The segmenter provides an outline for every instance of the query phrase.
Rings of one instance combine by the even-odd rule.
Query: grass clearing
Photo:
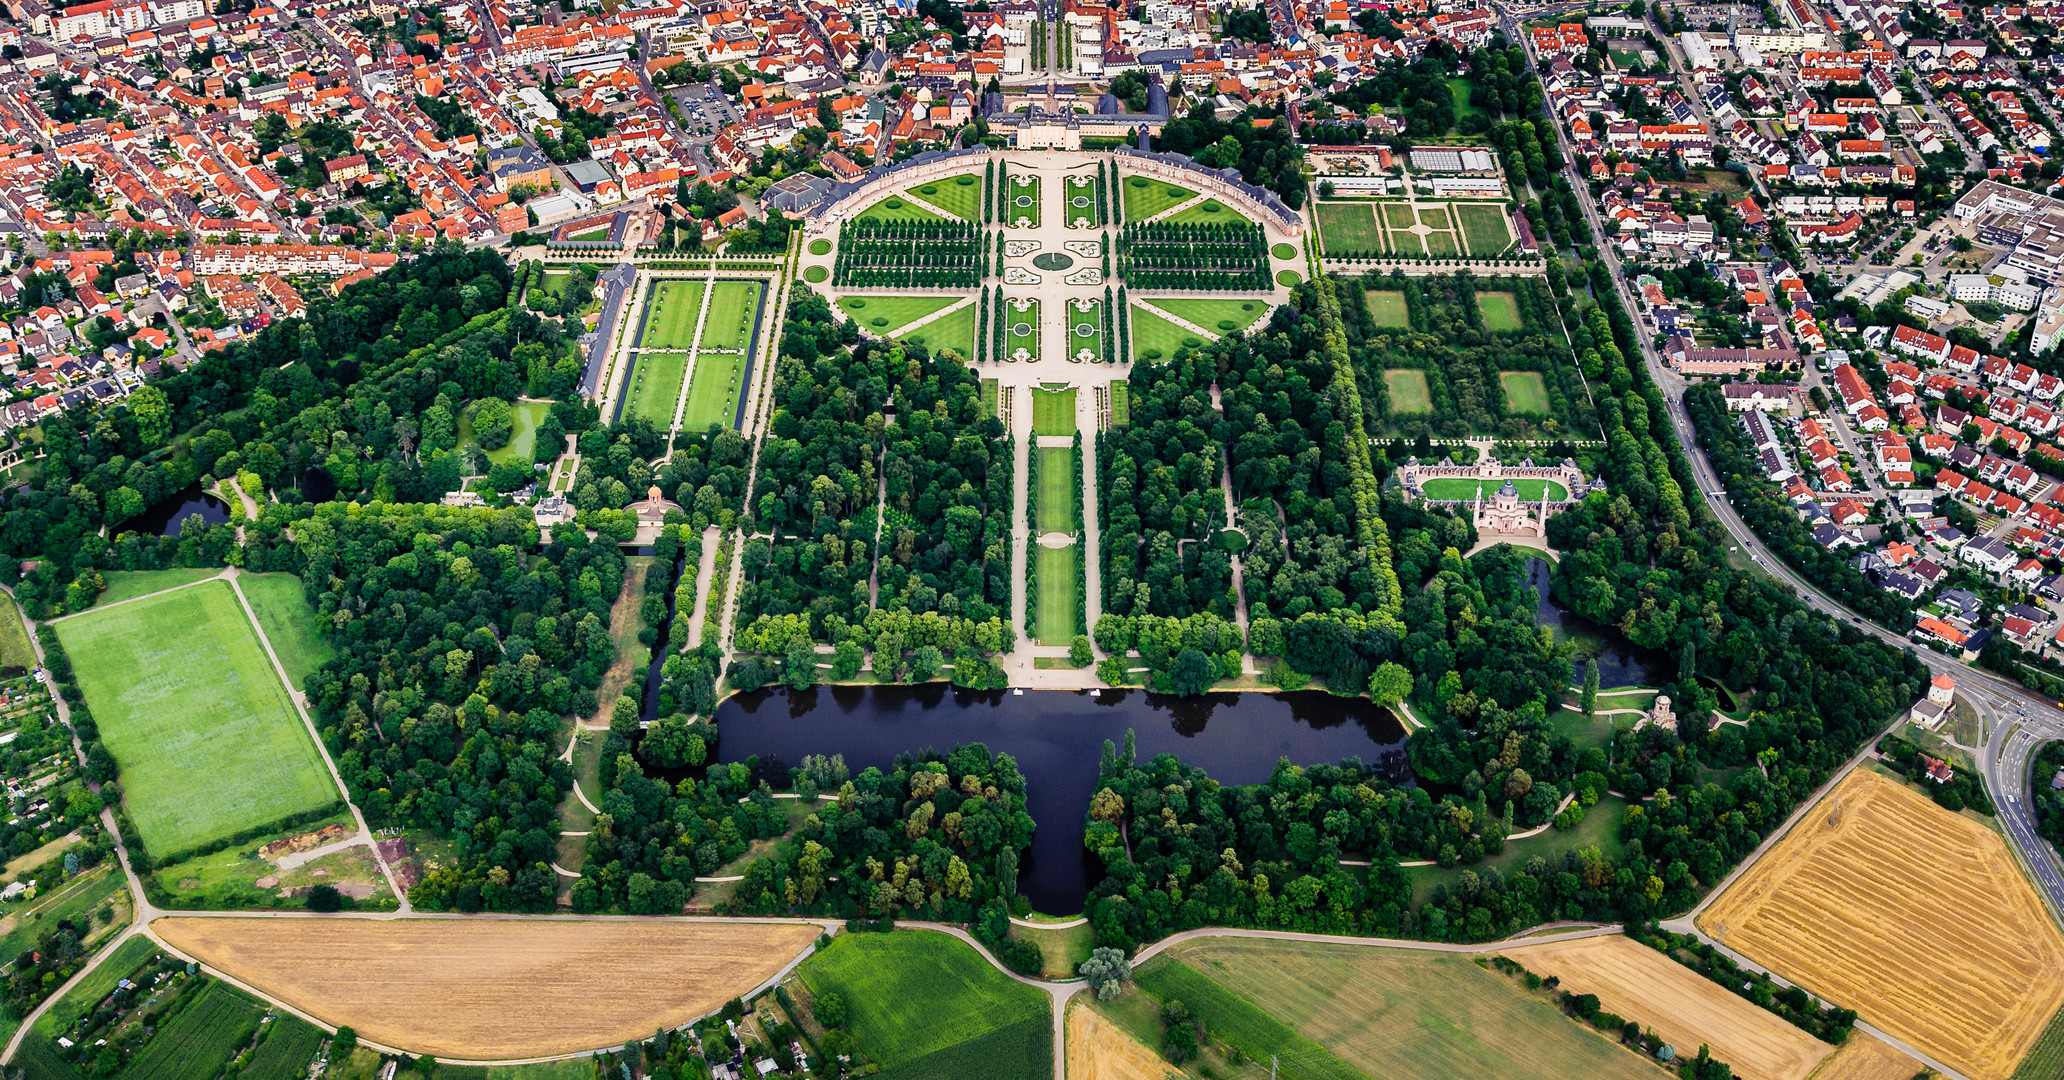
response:
[[[1365,294],[1365,301],[1376,325],[1382,327],[1410,329],[1409,309],[1403,292],[1390,290],[1367,290]]]
[[[1328,252],[1372,252],[1389,250],[1384,231],[1374,215],[1375,204],[1364,202],[1317,202],[1314,209],[1323,249]]]
[[[894,1080],[958,1080],[979,1075],[988,1080],[1044,1080],[1052,1074],[1051,1012],[1045,992],[1016,982],[989,965],[969,946],[947,935],[923,931],[905,931],[890,934],[843,934],[800,966],[799,975],[814,997],[836,991],[848,1004],[850,1026],[863,1053]]]
[[[227,582],[204,584],[106,611],[96,611],[56,624],[105,743],[122,767],[124,801],[148,849],[161,858],[291,815],[337,802],[337,789]]]
[[[1069,386],[1048,385],[1030,388],[1033,408],[1033,436],[1068,436],[1075,433],[1076,388]]]
[[[977,304],[968,304],[957,310],[938,317],[909,334],[903,335],[904,340],[924,346],[933,354],[952,349],[964,362],[973,360],[977,310]]]
[[[155,571],[105,571],[101,574],[105,587],[95,603],[95,608],[104,608],[113,604],[169,589],[180,587],[220,576],[221,568],[175,568]]]
[[[676,922],[575,923],[504,920],[469,922],[410,920],[386,922],[173,917],[152,924],[169,945],[329,1024],[350,1024],[365,1038],[415,1052],[474,1058],[517,1058],[567,1053],[649,1037],[654,1027],[674,1027],[705,1014],[770,977],[817,937],[816,926],[789,923],[703,924]]]
[[[256,615],[261,629],[293,686],[300,687],[314,671],[336,655],[336,649],[322,633],[324,622],[306,600],[303,584],[298,576],[285,573],[241,573],[236,582]]]
[[[1501,207],[1489,204],[1471,203],[1455,203],[1450,206],[1458,221],[1468,252],[1478,256],[1502,253],[1510,248],[1513,241],[1507,217]]]
[[[1480,873],[1484,867],[1494,867],[1502,873],[1510,874],[1524,867],[1534,856],[1557,860],[1566,852],[1595,848],[1608,859],[1618,859],[1625,850],[1619,835],[1619,826],[1624,817],[1627,803],[1619,797],[1605,796],[1587,810],[1581,822],[1570,830],[1550,829],[1532,837],[1508,841],[1503,852],[1488,857],[1474,867]],[[1434,866],[1405,867],[1406,876],[1413,882],[1415,903],[1429,898],[1435,885],[1445,884],[1452,890],[1460,887],[1462,868],[1444,869]]]
[[[1243,331],[1269,312],[1269,304],[1264,300],[1156,298],[1148,303],[1153,307],[1217,334],[1223,334]]]
[[[688,350],[693,347],[695,328],[703,305],[704,281],[670,280],[657,282],[649,295],[637,344],[640,349]]]
[[[980,214],[982,186],[980,178],[973,174],[964,174],[928,182],[906,190],[909,194],[931,206],[966,221],[975,221]]]
[[[889,222],[941,222],[947,219],[903,198],[892,196],[871,206],[857,216],[856,220],[875,220]]]
[[[1166,359],[1174,357],[1181,348],[1199,348],[1205,343],[1202,337],[1158,314],[1145,305],[1133,303],[1131,314],[1131,336],[1134,361]]]
[[[696,346],[698,353],[713,350],[743,352],[751,338],[757,305],[765,287],[765,281],[732,280],[714,282],[700,338]]]
[[[1419,369],[1385,369],[1383,376],[1390,400],[1392,415],[1428,413],[1433,410],[1426,373]]]
[[[959,296],[869,296],[842,296],[837,304],[869,334],[876,337],[890,337],[903,327],[961,301]]]
[[[1407,1080],[1481,1076],[1585,1077],[1598,1080],[1654,1078],[1644,1059],[1580,1027],[1542,997],[1525,993],[1515,981],[1477,965],[1470,956],[1325,944],[1237,939],[1207,939],[1176,946],[1165,969],[1157,958],[1138,980],[1157,997],[1176,996],[1206,1020],[1213,1035],[1238,1045],[1256,1023],[1250,1019],[1213,1023],[1199,1007],[1215,1011],[1229,998],[1293,1035],[1302,1045],[1323,1047],[1328,1057],[1283,1076],[1332,1077],[1343,1067],[1386,1080]],[[1296,1044],[1271,1048],[1266,1030],[1254,1030],[1255,1046],[1241,1048],[1258,1060],[1273,1052],[1302,1065]],[[1191,972],[1188,978],[1170,977],[1162,972]]]
[[[643,418],[662,432],[671,429],[689,364],[689,354],[681,352],[642,352],[638,356],[631,374],[628,395],[621,407],[620,416]]]
[[[36,655],[19,608],[11,596],[0,595],[0,667],[34,668],[37,664]]]
[[[1038,598],[1034,637],[1042,645],[1067,645],[1080,630],[1075,621],[1076,600],[1078,589],[1076,566],[1077,557],[1073,546],[1054,548],[1036,544]]]
[[[1048,978],[1066,978],[1074,975],[1080,964],[1090,957],[1095,941],[1095,928],[1086,922],[1064,927],[1027,927],[1013,923],[1008,933],[1012,938],[1033,941],[1040,945],[1045,961],[1041,973]],[[1039,657],[1035,660],[1061,660],[1060,669],[1075,669],[1064,657]]]
[[[1475,294],[1485,329],[1493,331],[1521,331],[1524,326],[1515,297],[1512,293],[1500,291],[1480,291]]]
[[[1121,187],[1124,221],[1128,223],[1139,222],[1196,197],[1196,191],[1150,177],[1135,175],[1124,178]]]
[[[1550,400],[1542,373],[1528,371],[1500,371],[1499,379],[1505,398],[1505,411],[1508,415],[1513,414],[1549,415],[1551,410]]]
[[[1557,976],[1569,992],[1597,994],[1604,1008],[1655,1030],[1666,1041],[1682,1049],[1710,1044],[1714,1056],[1730,1064],[1737,1075],[1752,1080],[1804,1080],[1835,1048],[1655,950],[1620,934],[1508,949],[1505,954],[1542,977]]]
[[[1847,777],[1729,887],[1698,921],[1701,928],[1729,947],[1828,1000],[1856,1010],[1864,1020],[1977,1080],[2006,1080],[2041,1038],[2064,1000],[2064,941],[1999,835],[1980,823],[1949,812],[1897,782],[1860,768]],[[1913,964],[1915,927],[1927,927],[1929,963]]]
[[[1497,490],[1503,482],[1463,477],[1440,477],[1424,480],[1422,487],[1427,499],[1437,501],[1460,500],[1474,500],[1480,487],[1487,497]],[[1568,497],[1567,489],[1559,482],[1538,478],[1511,478],[1522,502],[1539,502],[1545,493],[1552,501],[1562,501]]]
[[[1470,103],[1472,81],[1465,77],[1455,77],[1447,79],[1454,101],[1454,116],[1458,122],[1468,117],[1478,114],[1482,111]]]

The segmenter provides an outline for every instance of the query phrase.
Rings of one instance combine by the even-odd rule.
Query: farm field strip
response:
[[[770,977],[818,936],[816,925],[791,923],[588,922],[403,920],[379,922],[170,917],[153,922],[153,931],[171,947],[327,1023],[351,1025],[366,1039],[416,1052],[476,1061],[547,1056],[617,1045],[703,1016]]]
[[[1978,1080],[2007,1080],[2064,1002],[2064,938],[2047,915],[1999,835],[1870,770],[1857,769],[1735,881],[1697,921],[1702,930],[1719,942],[1832,1002],[1855,1009],[1863,1019]],[[1926,927],[1928,964],[1915,966],[1915,927]]]

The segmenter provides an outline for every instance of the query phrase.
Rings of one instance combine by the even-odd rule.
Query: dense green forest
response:
[[[1099,432],[1097,456],[1100,491],[1103,611],[1116,615],[1184,616],[1201,611],[1232,618],[1232,561],[1215,534],[1228,525],[1220,486],[1225,422],[1212,405],[1209,387],[1217,372],[1209,356],[1186,351],[1173,361],[1135,363],[1129,378],[1130,423]]]

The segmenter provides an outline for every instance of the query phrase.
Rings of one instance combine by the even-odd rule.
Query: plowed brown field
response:
[[[1159,1055],[1133,1037],[1126,1031],[1085,1004],[1077,1004],[1066,1016],[1066,1073],[1069,1080],[1167,1080],[1172,1074],[1179,1077],[1181,1073],[1163,1062]]]
[[[1920,1062],[1904,1052],[1865,1032],[1855,1031],[1847,1042],[1814,1075],[1812,1080],[1912,1080],[1923,1068]]]
[[[1736,1075],[1751,1080],[1801,1080],[1836,1049],[1660,953],[1626,937],[1614,935],[1508,949],[1505,954],[1541,976],[1557,976],[1566,990],[1597,995],[1604,1009],[1651,1028],[1684,1053],[1693,1053],[1700,1044],[1710,1045],[1714,1056],[1728,1063]]]
[[[555,1055],[622,1044],[709,1013],[772,976],[818,936],[818,927],[799,924],[630,921],[270,919],[172,917],[152,922],[151,931],[167,945],[328,1024],[352,1026],[365,1039],[417,1053],[472,1060],[502,1060]]]
[[[1977,1080],[2007,1080],[2064,1000],[2064,941],[1998,836],[1976,822],[1942,809],[1923,796],[1868,769],[1857,769],[1739,878],[1698,921],[1700,928],[1731,948],[1833,1002],[1856,1009],[1862,1018]]]

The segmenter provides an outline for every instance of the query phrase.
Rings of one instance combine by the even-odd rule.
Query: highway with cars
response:
[[[1701,500],[1734,541],[1766,573],[1789,587],[1811,608],[1843,621],[1895,648],[1908,648],[1935,674],[1947,674],[1957,681],[1957,694],[1985,720],[1986,741],[1974,754],[2004,833],[2029,872],[2053,917],[2064,921],[2064,872],[2054,851],[2037,833],[2030,803],[2032,759],[2043,742],[2064,739],[2064,704],[2038,695],[1995,674],[1936,651],[1916,648],[1905,636],[1870,623],[1826,595],[1774,555],[1734,509],[1715,470],[1698,445],[1696,432],[1681,399],[1687,383],[1664,364],[1650,337],[1638,335],[1645,367],[1667,398],[1672,429],[1688,457]],[[1593,237],[1606,236],[1597,205],[1560,123],[1554,123],[1567,177],[1577,193]],[[1638,311],[1618,255],[1610,244],[1598,247],[1622,308],[1632,317]],[[1500,23],[1508,39],[1532,52],[1530,39],[1522,34],[1518,18],[1507,11]]]

